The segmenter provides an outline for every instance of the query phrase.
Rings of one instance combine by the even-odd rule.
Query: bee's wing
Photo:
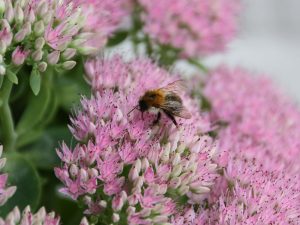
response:
[[[183,106],[181,110],[172,114],[176,115],[175,116],[187,119],[190,119],[192,116],[190,112]]]
[[[191,118],[191,115],[185,107],[183,106],[181,98],[175,93],[173,92],[169,92],[165,97],[165,102],[162,104],[160,108],[168,113],[169,113],[175,116],[187,119]]]
[[[178,80],[177,80],[173,82],[172,82],[165,86],[159,89],[158,90],[168,93],[168,92],[172,92],[178,94],[182,93],[186,88],[184,81],[185,80],[180,79]]]

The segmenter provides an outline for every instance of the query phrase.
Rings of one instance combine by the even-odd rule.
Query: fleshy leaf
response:
[[[8,182],[10,185],[17,186],[17,190],[13,197],[9,199],[5,205],[1,207],[0,216],[5,216],[9,212],[17,205],[21,209],[25,208],[25,206],[29,205],[33,211],[38,207],[41,195],[41,181],[36,169],[25,157],[19,154],[14,153],[5,155],[7,162],[4,168],[4,172],[8,173]]]
[[[35,69],[33,69],[30,76],[30,86],[32,90],[35,95],[38,95],[39,91],[40,93],[41,83],[41,77],[39,72]]]

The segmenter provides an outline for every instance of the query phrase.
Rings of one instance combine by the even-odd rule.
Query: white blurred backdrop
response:
[[[290,95],[296,99],[300,104],[300,0],[243,0],[243,12],[240,19],[240,30],[237,38],[233,42],[229,44],[228,49],[226,53],[213,56],[204,61],[212,66],[221,63],[225,63],[233,66],[240,65],[252,71],[263,73],[271,77]]]

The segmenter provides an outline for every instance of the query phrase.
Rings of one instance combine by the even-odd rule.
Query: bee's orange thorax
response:
[[[149,90],[151,91],[147,91],[143,97],[143,99],[150,105],[148,106],[159,108],[164,104],[165,100],[165,95],[163,91],[159,90]],[[156,97],[153,97],[154,96]]]

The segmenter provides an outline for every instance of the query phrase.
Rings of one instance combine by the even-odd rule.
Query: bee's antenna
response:
[[[138,105],[137,104],[134,108],[127,113],[127,116],[133,111],[136,109],[137,109]]]

